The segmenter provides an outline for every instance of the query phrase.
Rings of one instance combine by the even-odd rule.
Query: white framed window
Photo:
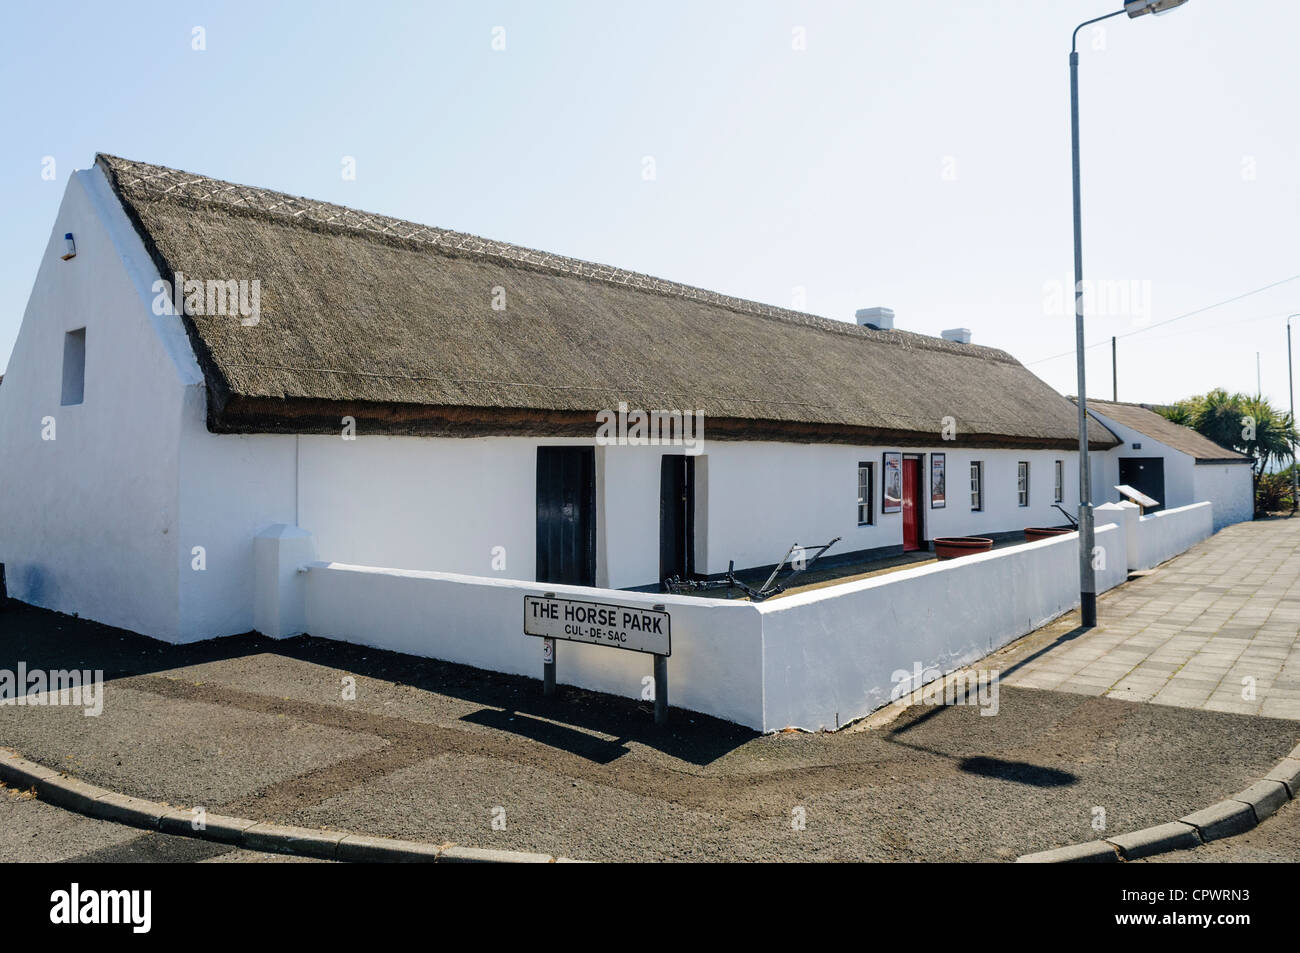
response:
[[[1019,461],[1017,467],[1017,482],[1018,502],[1019,506],[1024,507],[1029,506],[1029,462],[1025,461]]]
[[[1063,502],[1064,498],[1064,461],[1060,460],[1055,460],[1054,502],[1059,503]]]
[[[65,333],[63,356],[61,406],[82,404],[84,399],[85,359],[85,347],[86,331],[85,327]]]
[[[972,461],[970,465],[970,507],[972,511],[982,511],[984,498],[983,475],[983,465],[981,461]]]
[[[857,517],[858,525],[870,525],[873,521],[872,503],[873,499],[873,465],[869,462],[859,462],[858,467],[858,482]]]

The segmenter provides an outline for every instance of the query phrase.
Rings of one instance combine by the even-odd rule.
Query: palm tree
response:
[[[1191,400],[1181,400],[1172,405],[1159,408],[1159,412],[1168,419],[1177,424],[1188,427],[1194,427],[1195,407]]]
[[[1277,411],[1265,400],[1240,393],[1230,393],[1221,387],[1202,395],[1197,395],[1161,409],[1161,413],[1173,422],[1189,426],[1220,445],[1251,456],[1254,461],[1254,470],[1257,475],[1293,459],[1292,448],[1296,435],[1295,424],[1290,414]]]
[[[1266,401],[1259,397],[1246,399],[1241,403],[1245,418],[1254,421],[1254,440],[1246,442],[1248,452],[1256,458],[1257,473],[1280,468],[1284,462],[1292,461],[1294,441],[1296,437],[1294,424],[1289,413],[1279,413]]]

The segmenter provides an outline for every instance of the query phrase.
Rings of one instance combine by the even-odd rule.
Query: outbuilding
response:
[[[1158,505],[1146,508],[1148,513],[1204,501],[1213,503],[1214,530],[1252,518],[1254,494],[1252,458],[1221,446],[1193,429],[1172,422],[1149,405],[1088,400],[1087,407],[1091,415],[1121,441],[1112,451],[1093,457],[1092,495],[1094,503],[1117,502],[1123,498],[1115,486],[1125,484],[1156,500]]]
[[[790,546],[841,538],[832,556],[855,560],[928,547],[935,536],[1018,534],[1025,526],[1058,525],[1078,507],[1076,407],[1006,353],[970,343],[968,331],[939,338],[897,330],[884,308],[861,312],[858,324],[829,320],[614,268],[102,154],[69,181],[0,391],[0,555],[15,598],[176,642],[253,629],[254,537],[276,523],[311,532],[320,558],[343,563],[623,589],[654,589],[667,575],[706,576],[771,565]],[[1095,450],[1141,440],[1100,408],[1088,439]],[[1189,453],[1208,485],[1249,471],[1236,460],[1205,461]],[[1170,466],[1167,484],[1198,500],[1195,479],[1184,487]]]

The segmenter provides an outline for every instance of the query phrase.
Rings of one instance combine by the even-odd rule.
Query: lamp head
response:
[[[1187,0],[1125,0],[1124,10],[1130,18],[1140,17],[1149,13],[1159,15],[1167,12],[1187,2]]]

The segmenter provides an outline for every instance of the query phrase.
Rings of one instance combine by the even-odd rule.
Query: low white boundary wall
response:
[[[1072,534],[761,603],[764,651],[764,729],[794,726],[808,729],[833,728],[875,710],[891,700],[895,673],[932,670],[945,674],[969,664],[1073,608],[1079,603],[1078,536]],[[1096,545],[1105,555],[1096,575],[1099,593],[1125,581],[1127,570],[1123,534],[1116,525],[1096,529]]]
[[[888,704],[897,686],[910,691],[915,670],[947,675],[1078,606],[1077,533],[758,603],[545,584],[436,572],[406,571],[314,561],[311,536],[295,527],[273,526],[255,540],[259,631],[277,637],[305,633],[541,679],[541,640],[522,634],[524,596],[548,594],[634,606],[666,605],[672,616],[672,655],[669,660],[669,704],[727,719],[763,731],[836,728]],[[1156,565],[1212,534],[1212,506],[1205,502],[1137,519],[1135,508],[1099,508],[1095,563],[1099,593],[1124,582],[1130,569]],[[557,681],[627,697],[646,698],[653,665],[648,655],[562,641],[557,646]]]
[[[432,572],[405,571],[316,562],[305,573],[306,629],[312,635],[476,666],[483,669],[540,678],[542,673],[542,639],[522,634],[524,595],[550,594],[634,606],[665,605],[671,615],[671,655],[668,661],[669,704],[718,716],[753,728],[762,728],[762,631],[758,607],[752,603],[557,585]],[[643,698],[644,680],[652,675],[652,655],[559,640],[557,644],[557,682],[634,698]]]
[[[1136,570],[1149,569],[1181,553],[1213,534],[1213,508],[1211,502],[1202,502],[1178,508],[1160,511],[1140,518],[1137,527],[1137,563],[1129,568]]]

